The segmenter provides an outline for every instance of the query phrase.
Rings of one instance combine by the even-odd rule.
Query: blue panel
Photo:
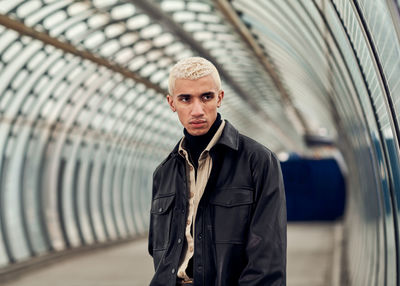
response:
[[[345,196],[345,185],[343,176],[335,159],[312,160],[308,159],[294,159],[281,163],[286,193],[288,220],[333,220],[341,216],[344,210]]]

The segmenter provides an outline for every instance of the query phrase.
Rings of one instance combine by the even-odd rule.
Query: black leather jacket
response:
[[[203,196],[200,202],[195,222],[195,244],[193,270],[195,285],[211,286],[258,285],[286,285],[286,210],[284,189],[279,162],[272,152],[257,142],[241,134],[227,121],[218,143],[209,151],[213,161],[212,171]],[[185,160],[178,152],[178,144],[170,155],[159,165],[154,174],[148,250],[154,261],[155,274],[149,285],[175,286],[178,265],[184,243],[186,220],[188,209],[188,187]]]

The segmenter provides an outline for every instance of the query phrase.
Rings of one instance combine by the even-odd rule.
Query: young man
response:
[[[244,285],[286,285],[286,211],[284,190],[279,162],[273,153],[265,147],[251,139],[242,135],[227,121],[222,119],[216,108],[220,107],[224,96],[218,72],[212,63],[203,58],[193,57],[179,61],[172,69],[169,78],[169,94],[167,98],[171,110],[177,113],[180,121],[184,128],[184,136],[170,154],[158,167],[154,172],[149,239],[149,252],[154,261],[155,273],[150,285],[174,286],[179,285],[225,286]]]

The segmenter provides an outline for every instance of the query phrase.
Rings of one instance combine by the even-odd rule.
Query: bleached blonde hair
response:
[[[181,60],[176,63],[172,68],[169,74],[168,89],[170,95],[173,95],[173,92],[176,79],[184,79],[195,80],[205,76],[211,75],[212,76],[219,92],[221,88],[221,82],[219,74],[216,68],[211,62],[204,58],[200,57],[190,57]]]

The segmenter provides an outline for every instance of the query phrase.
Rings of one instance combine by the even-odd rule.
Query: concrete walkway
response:
[[[288,226],[287,286],[337,286],[341,285],[340,280],[340,276],[342,244],[342,227],[340,224],[318,223],[307,224],[302,223],[298,224],[292,224]]]
[[[147,255],[147,242],[145,238],[131,243],[100,250],[84,255],[78,255],[53,264],[44,268],[30,272],[25,277],[0,285],[9,286],[144,286],[149,284],[153,271],[152,259]],[[334,286],[338,285],[338,273],[340,259],[339,252],[341,227],[337,224],[323,223],[316,223],[302,224],[289,224],[288,229],[288,277],[287,285],[300,286]]]

